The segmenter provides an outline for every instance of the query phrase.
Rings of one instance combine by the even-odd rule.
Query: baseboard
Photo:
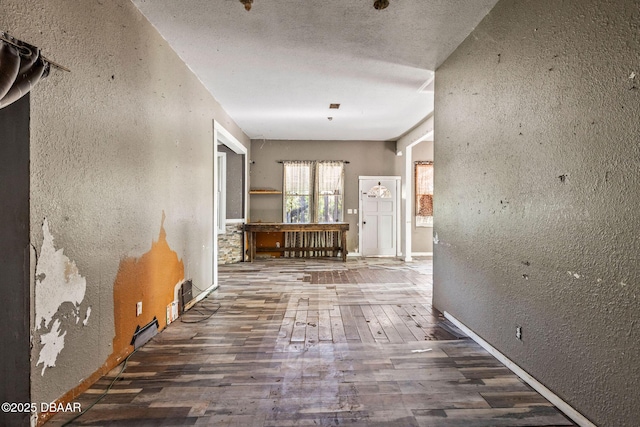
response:
[[[525,382],[533,388],[573,421],[581,427],[597,427],[595,425],[545,386],[513,362],[449,313],[445,311],[444,316],[464,332],[472,339],[486,350],[502,363]]]
[[[75,399],[97,382],[101,378],[125,360],[131,354],[132,350],[132,346],[128,346],[116,356],[112,355],[108,357],[104,364],[88,377],[80,381],[78,385],[54,401],[56,408],[60,405],[65,406],[75,401]],[[56,412],[33,412],[30,421],[32,427],[40,427],[56,414]]]
[[[413,252],[412,251],[411,256],[421,256],[419,257],[426,256],[433,256],[433,252]],[[355,252],[351,253],[352,252],[348,253],[347,257],[360,257],[362,256],[359,252]],[[397,255],[374,256],[371,257],[394,257],[399,258],[403,257],[403,256],[402,252]]]
[[[79,385],[68,391],[62,396],[54,401],[57,404],[65,405],[72,402],[101,378],[121,363],[125,358],[131,354],[132,346],[127,346],[120,354],[114,357],[110,355],[101,367],[88,377],[81,381]],[[31,415],[31,426],[40,426],[47,422],[52,417],[57,413],[54,412],[36,412]],[[189,309],[198,302],[205,298],[219,287],[218,283],[214,283],[185,306],[185,311]]]
[[[212,292],[219,288],[219,284],[215,283],[203,291],[195,298],[192,301],[185,305],[184,311],[186,311],[193,307],[196,304],[205,298]]]

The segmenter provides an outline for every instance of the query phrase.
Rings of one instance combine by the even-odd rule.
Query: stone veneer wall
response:
[[[243,261],[242,251],[243,253],[243,237],[242,224],[234,223],[226,225],[226,230],[225,234],[218,234],[218,260],[219,264],[229,264]]]

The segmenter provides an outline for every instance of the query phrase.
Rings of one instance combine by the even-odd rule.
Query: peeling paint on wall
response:
[[[174,301],[174,290],[177,283],[181,283],[184,279],[184,264],[175,251],[170,248],[166,238],[164,226],[165,215],[163,211],[162,220],[158,241],[152,243],[150,250],[138,258],[129,257],[121,260],[119,268],[114,285],[114,312],[115,334],[113,341],[113,352],[109,359],[116,363],[132,350],[131,341],[137,326],[141,327],[152,321],[156,316],[160,329],[166,328],[166,306]],[[141,316],[136,316],[136,303],[142,301],[143,310]]]
[[[86,312],[85,319],[83,321],[83,326],[87,326],[88,322],[91,312],[91,307],[88,307]]]
[[[575,277],[574,278],[578,279],[582,276],[579,273],[570,271],[567,271],[568,275]]]
[[[45,369],[48,367],[54,367],[58,356],[64,347],[64,339],[67,333],[66,331],[62,332],[60,328],[61,323],[59,319],[56,319],[51,327],[50,332],[42,334],[40,338],[40,342],[43,346],[40,352],[36,366],[43,364],[42,375],[44,375]]]
[[[48,367],[54,367],[58,356],[64,347],[65,337],[67,333],[66,323],[73,320],[77,323],[80,319],[80,306],[85,297],[86,287],[86,279],[80,275],[76,263],[64,255],[63,249],[56,250],[47,219],[43,223],[43,241],[36,267],[35,294],[35,332],[40,335],[41,348],[36,366],[43,364],[42,375]],[[72,303],[72,308],[70,313],[61,310],[66,303]],[[87,324],[90,311],[89,306],[83,324]]]

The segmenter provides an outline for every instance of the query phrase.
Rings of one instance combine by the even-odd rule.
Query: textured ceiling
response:
[[[433,112],[433,93],[418,91],[432,77],[433,72],[466,37],[498,0],[391,0],[388,8],[380,11],[373,9],[373,0],[254,0],[252,10],[247,12],[238,0],[132,0],[199,78],[247,135],[253,139],[335,140],[395,140]],[[329,110],[329,103],[341,103],[339,110]]]

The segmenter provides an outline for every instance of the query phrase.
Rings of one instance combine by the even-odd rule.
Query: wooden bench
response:
[[[290,252],[307,253],[315,251],[328,251],[333,252],[335,257],[339,251],[342,256],[342,260],[346,262],[347,252],[347,232],[350,224],[343,222],[337,223],[298,223],[294,224],[290,223],[245,223],[243,229],[247,236],[248,244],[248,254],[249,262],[252,262],[256,256],[256,252]],[[340,234],[340,246],[320,247],[268,247],[256,248],[256,234],[261,232],[331,232],[335,232]]]

